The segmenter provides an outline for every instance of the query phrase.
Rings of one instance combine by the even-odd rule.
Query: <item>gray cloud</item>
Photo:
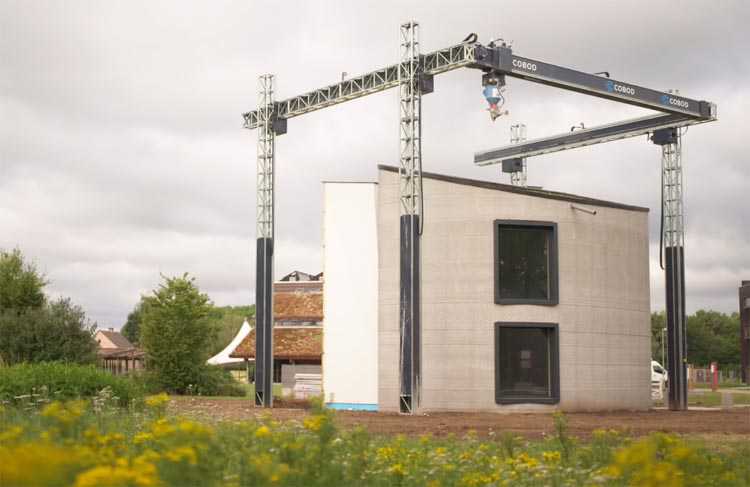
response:
[[[750,278],[747,190],[750,174],[744,143],[750,101],[743,87],[750,74],[748,57],[750,8],[743,2],[592,2],[235,2],[2,2],[0,17],[0,248],[19,246],[48,273],[52,293],[73,297],[103,326],[120,326],[140,295],[159,285],[159,274],[193,273],[217,304],[242,304],[254,300],[255,133],[241,130],[240,113],[256,106],[258,74],[275,72],[279,99],[335,82],[343,70],[353,75],[398,61],[398,24],[411,17],[421,21],[423,52],[458,42],[469,32],[478,32],[482,41],[498,35],[514,40],[514,50],[523,55],[589,71],[609,70],[613,77],[656,88],[678,88],[684,94],[718,103],[720,122],[692,127],[685,139],[688,225],[687,256],[688,307],[735,311],[738,281]],[[397,162],[397,93],[387,92],[290,120],[288,133],[277,140],[277,275],[296,268],[313,271],[320,269],[321,179],[374,179],[376,164]],[[522,120],[533,137],[564,131],[578,121],[593,125],[645,113],[641,110],[510,79],[507,91],[511,115],[492,124],[484,110],[478,72],[462,70],[437,77],[435,93],[424,97],[424,169],[482,179],[504,180],[497,168],[475,168],[472,161],[474,151],[506,143],[510,124]],[[650,207],[652,288],[652,308],[663,308],[663,279],[658,266],[659,150],[640,138],[530,160],[530,184]]]

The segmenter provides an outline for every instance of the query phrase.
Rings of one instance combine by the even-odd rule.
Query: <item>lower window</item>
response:
[[[495,348],[496,404],[521,403],[540,403],[551,404],[559,402],[559,364],[558,341],[558,325],[553,323],[523,323],[499,322],[495,325]]]

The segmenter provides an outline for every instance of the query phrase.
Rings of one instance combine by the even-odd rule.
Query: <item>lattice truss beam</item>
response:
[[[684,244],[683,177],[681,158],[681,135],[678,129],[675,141],[662,146],[662,172],[663,182],[662,186],[663,196],[664,227],[663,234],[665,247],[682,247]]]
[[[400,108],[400,177],[401,213],[408,215],[419,214],[421,198],[421,190],[418,179],[421,168],[421,92],[418,82],[421,67],[419,57],[419,35],[418,24],[413,22],[402,25],[401,36],[402,60],[399,74]]]
[[[273,238],[273,226],[274,170],[274,154],[275,136],[272,125],[273,109],[273,75],[267,74],[259,77],[258,106],[257,115],[258,119],[257,160],[257,204],[256,208],[257,218],[257,238]]]
[[[287,119],[399,86],[399,80],[407,74],[403,71],[409,67],[399,63],[368,73],[313,91],[278,102],[275,106],[275,117]],[[417,62],[422,73],[429,75],[435,75],[467,66],[474,63],[475,44],[466,43],[460,44],[419,56]],[[243,114],[245,128],[252,129],[257,128],[262,122],[262,115],[258,109],[247,113]]]

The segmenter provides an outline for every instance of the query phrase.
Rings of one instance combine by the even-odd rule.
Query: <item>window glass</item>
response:
[[[538,399],[547,402],[556,402],[558,395],[556,383],[557,355],[553,350],[556,330],[552,327],[514,326],[499,326],[497,330],[497,372],[496,397],[499,402],[533,402]]]
[[[504,395],[539,395],[548,396],[550,392],[549,374],[548,339],[544,329],[533,329],[507,328],[500,332],[500,393]]]
[[[501,226],[499,230],[498,281],[498,298],[503,299],[526,299],[549,300],[551,296],[549,271],[550,263],[550,240],[551,228],[545,227],[525,227]]]

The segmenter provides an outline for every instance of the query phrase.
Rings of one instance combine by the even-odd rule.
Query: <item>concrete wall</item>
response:
[[[650,406],[650,318],[648,252],[648,216],[646,212],[582,205],[597,210],[596,216],[572,210],[570,202],[476,187],[424,178],[425,209],[424,232],[422,239],[422,289],[423,363],[422,410],[464,410],[509,411],[523,409],[605,410],[610,409],[644,409]],[[494,305],[493,221],[497,219],[537,220],[558,222],[559,260],[559,304],[555,306]],[[495,404],[494,323],[500,321],[559,323],[560,373],[560,402],[557,406]],[[379,409],[398,410],[399,333],[398,328],[399,294],[398,173],[379,170],[378,240],[379,244]]]
[[[363,409],[376,409],[378,393],[377,376],[378,278],[378,257],[376,226],[377,187],[376,183],[324,183],[324,213],[323,232],[324,254],[324,322],[323,345],[323,386],[325,400],[330,406]]]

